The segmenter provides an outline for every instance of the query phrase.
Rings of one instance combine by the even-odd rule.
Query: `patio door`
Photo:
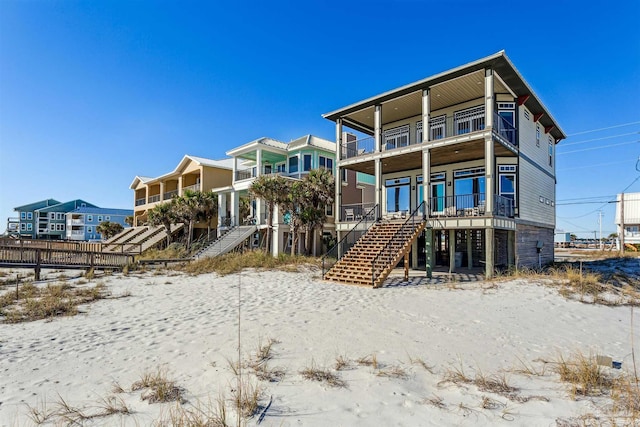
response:
[[[444,212],[445,206],[445,182],[444,181],[440,182],[431,182],[431,213]]]

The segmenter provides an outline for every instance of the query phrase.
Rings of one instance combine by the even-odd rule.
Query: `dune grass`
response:
[[[315,267],[319,266],[320,260],[319,258],[301,256],[292,256],[284,254],[275,257],[262,251],[257,250],[240,253],[231,253],[212,258],[203,258],[183,266],[174,267],[189,274],[195,275],[215,272],[221,275],[226,275],[238,272],[248,268],[273,270],[274,269],[289,271],[297,271],[300,266],[311,266]]]
[[[177,401],[183,402],[184,389],[176,385],[175,381],[168,379],[167,370],[159,367],[156,371],[148,371],[142,374],[139,380],[133,383],[131,387],[131,391],[146,390],[141,394],[141,399],[149,402],[150,404],[155,403],[161,403]]]
[[[78,306],[101,299],[107,298],[110,294],[103,282],[91,287],[76,287],[68,283],[64,282],[57,284],[50,284],[44,287],[37,286],[32,283],[26,283],[18,286],[18,291],[10,290],[0,295],[0,314],[3,318],[4,323],[15,323],[45,319],[62,316],[72,316],[78,313]]]

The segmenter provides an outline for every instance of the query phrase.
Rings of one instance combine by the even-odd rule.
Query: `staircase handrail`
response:
[[[379,251],[372,261],[372,286],[375,286],[375,281],[380,274],[376,275],[375,265],[378,260],[383,254],[386,251],[388,251],[392,244],[396,242],[398,236],[403,237],[406,241],[405,230],[407,225],[411,220],[411,230],[415,230],[416,218],[421,210],[422,212],[422,222],[425,218],[424,208],[424,200],[411,214],[389,240],[385,246]]]
[[[345,251],[341,257],[339,249],[348,238],[353,235],[357,232],[363,230],[357,230],[359,225],[364,222],[365,224],[365,231],[369,229],[374,224],[379,221],[378,208],[379,204],[375,204],[372,208],[367,211],[362,217],[343,238],[330,249],[327,252],[321,259],[322,265],[322,277],[324,278],[325,274],[335,263],[335,262],[327,268],[325,268],[325,264],[328,257],[335,251],[337,254],[336,258],[336,262],[340,260],[346,251]],[[371,220],[373,217],[372,225],[366,226],[367,222]]]
[[[203,254],[211,249],[216,247],[216,245],[220,245],[221,247],[222,242],[227,235],[231,232],[239,227],[240,226],[234,225],[232,225],[222,234],[215,240],[210,244],[200,250],[190,258],[195,259],[199,258],[202,254]]]

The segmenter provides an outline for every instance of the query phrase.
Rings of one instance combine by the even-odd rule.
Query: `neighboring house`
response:
[[[322,116],[336,123],[338,176],[343,169],[374,175],[374,203],[378,205],[381,217],[407,217],[414,213],[427,219],[426,228],[413,243],[410,260],[414,268],[427,268],[428,272],[439,265],[452,271],[463,266],[485,268],[489,278],[497,266],[535,266],[553,261],[556,193],[555,145],[566,136],[557,123],[502,50],[493,55],[338,109]],[[335,224],[340,238],[353,228],[355,219],[345,214],[346,201],[338,193],[336,199],[339,215]],[[345,127],[359,135],[360,139],[344,138]]]
[[[169,201],[175,196],[182,196],[186,189],[204,192],[210,191],[214,188],[230,187],[232,182],[232,159],[214,160],[189,155],[185,155],[173,171],[155,178],[136,176],[129,188],[134,190],[134,226],[143,225],[148,221],[148,211],[158,204]],[[207,229],[207,223],[197,223],[196,229]],[[213,218],[211,226],[214,230],[217,226],[217,218]]]
[[[60,202],[54,199],[46,199],[41,201],[35,202],[21,206],[15,207],[14,209],[18,214],[18,233],[20,237],[33,238],[35,239],[37,234],[37,219],[36,210],[60,204]],[[7,222],[16,222],[10,218]]]
[[[624,244],[640,245],[640,193],[624,193],[617,195],[616,211],[615,222],[619,239],[623,236]]]
[[[36,239],[64,240],[66,237],[66,214],[76,209],[87,207],[96,208],[97,206],[80,199],[73,200],[34,210],[34,214],[37,219],[36,230]]]
[[[257,139],[227,152],[233,159],[233,182],[231,188],[213,190],[218,193],[219,215],[219,223],[222,228],[234,225],[255,224],[263,235],[267,226],[267,213],[264,201],[250,197],[248,190],[255,178],[262,175],[271,175],[278,174],[291,179],[300,179],[314,169],[322,168],[330,170],[335,177],[335,165],[336,147],[335,143],[312,135],[306,135],[287,143],[264,137]],[[290,230],[287,219],[275,208],[273,223],[272,253],[276,255],[291,249]],[[354,172],[343,177],[344,191],[351,203],[361,203],[363,194],[373,194],[373,186],[367,183],[365,174],[359,180]],[[327,206],[328,219],[324,229],[325,233],[334,233],[334,206]],[[248,201],[248,217],[240,217],[241,198]],[[321,235],[316,235],[313,240],[313,252],[318,253],[321,249]],[[261,237],[256,235],[252,243],[258,245]],[[304,240],[299,238],[299,244],[303,244]]]
[[[102,240],[102,235],[97,231],[97,227],[103,222],[119,223],[124,228],[130,227],[126,222],[126,218],[133,215],[133,210],[90,207],[80,207],[66,214],[66,240],[88,241],[93,240]]]

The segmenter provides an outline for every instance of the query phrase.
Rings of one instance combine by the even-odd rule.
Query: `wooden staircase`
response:
[[[342,283],[380,287],[393,269],[410,252],[413,241],[422,233],[428,221],[422,219],[415,221],[396,220],[382,221],[375,224],[358,240],[352,248],[325,273],[324,279]]]

